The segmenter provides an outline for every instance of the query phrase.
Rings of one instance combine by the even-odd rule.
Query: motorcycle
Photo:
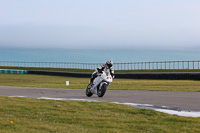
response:
[[[93,86],[91,87],[89,86],[91,86],[89,83],[86,89],[86,94],[89,98],[90,97],[94,94],[98,95],[98,97],[103,97],[108,87],[112,82],[113,81],[113,77],[111,76],[110,72],[105,70],[96,77],[93,82]]]

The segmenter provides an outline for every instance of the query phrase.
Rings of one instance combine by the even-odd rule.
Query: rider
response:
[[[102,70],[103,72],[106,68],[108,70],[109,68],[111,76],[114,78],[114,70],[112,66],[113,65],[113,61],[111,60],[109,60],[106,62],[107,63],[102,65],[96,69],[95,70],[92,74],[90,81],[89,85],[90,84],[92,87],[94,79],[100,74],[98,73],[102,73]]]

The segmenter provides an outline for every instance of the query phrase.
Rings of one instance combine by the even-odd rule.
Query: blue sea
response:
[[[196,51],[178,50],[150,50],[144,49],[146,50],[138,49],[122,49],[124,50],[116,49],[100,50],[72,49],[41,49],[19,48],[0,48],[0,61],[15,61],[36,62],[63,62],[84,63],[103,63],[107,60],[110,59],[114,61],[114,63],[120,63],[141,62],[166,61],[187,61],[200,60],[200,52]]]

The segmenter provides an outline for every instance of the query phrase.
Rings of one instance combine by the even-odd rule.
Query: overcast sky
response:
[[[162,48],[175,49],[179,48],[183,49],[192,48],[196,48],[200,46],[200,0],[0,0],[0,47],[18,47],[41,48],[45,47],[52,48],[133,48],[137,47],[154,48]]]

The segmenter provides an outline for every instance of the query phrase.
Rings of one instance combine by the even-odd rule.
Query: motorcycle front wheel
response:
[[[97,95],[99,96],[97,97],[103,97],[106,91],[107,85],[106,86],[105,82],[99,90]]]
[[[86,89],[86,96],[90,97],[94,94],[90,91],[89,85],[88,85]]]

